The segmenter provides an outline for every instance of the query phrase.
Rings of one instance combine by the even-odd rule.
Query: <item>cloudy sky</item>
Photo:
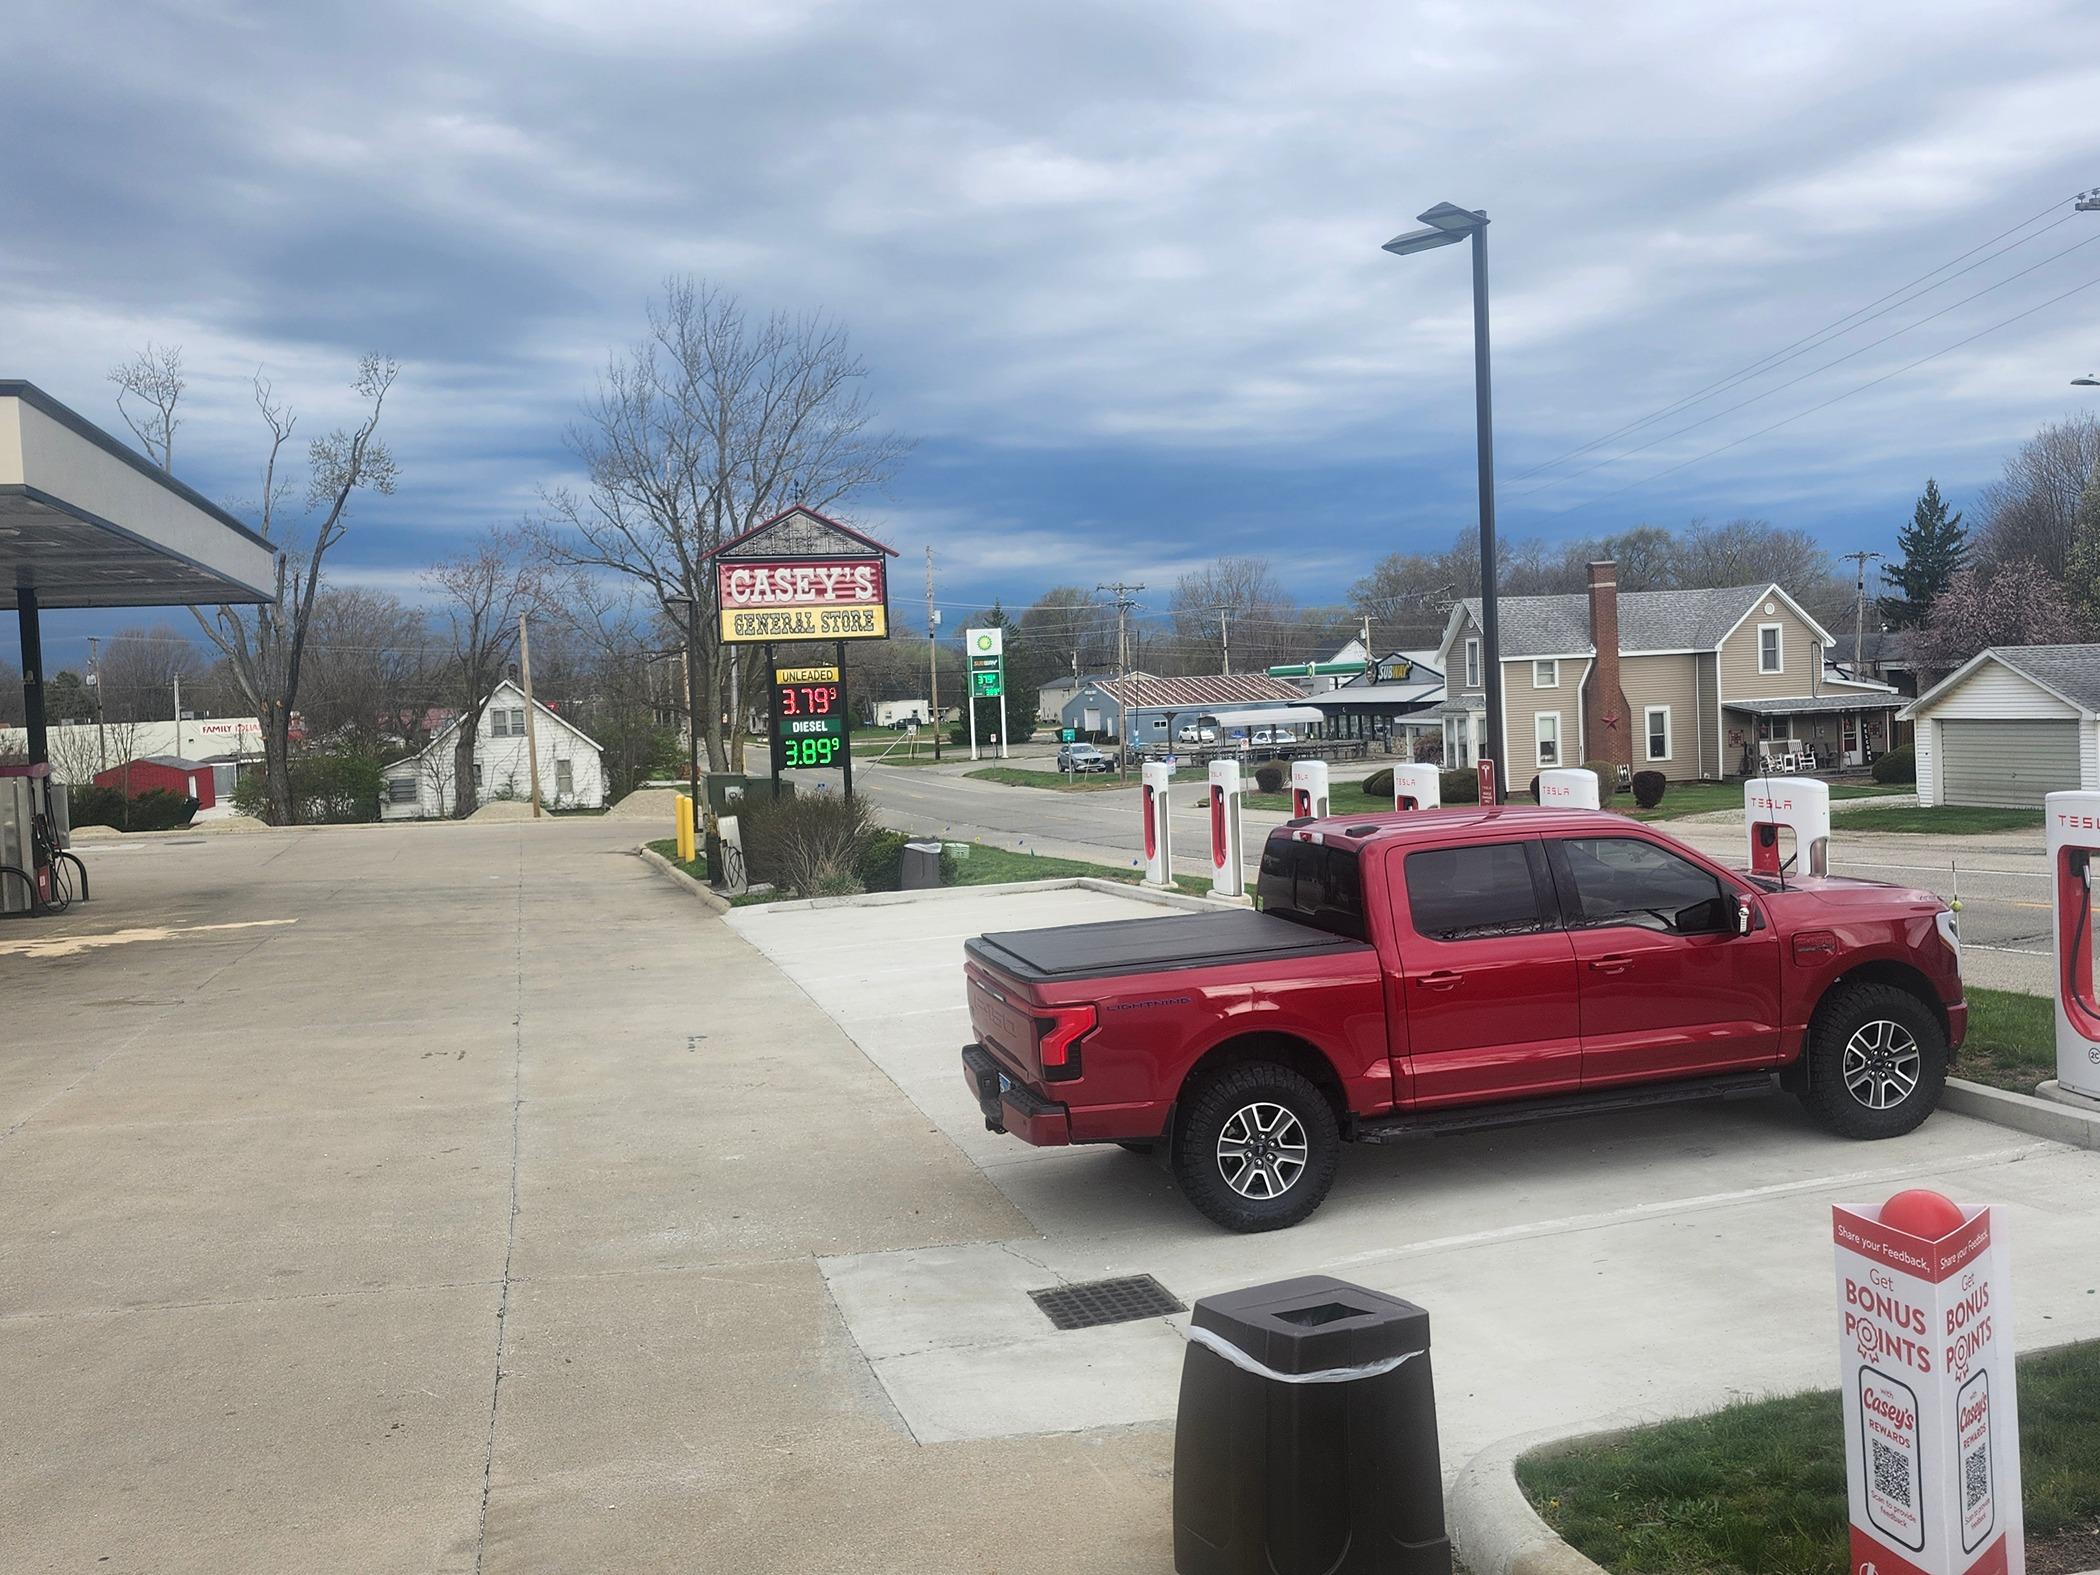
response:
[[[1929,472],[1960,506],[2034,426],[2080,405],[2069,378],[2100,367],[2100,214],[2073,214],[2069,198],[2100,181],[2100,11],[2077,4],[1348,3],[822,0],[538,0],[525,4],[14,3],[10,6],[0,367],[119,430],[106,369],[148,339],[182,345],[192,381],[177,471],[229,504],[252,494],[258,432],[246,380],[262,366],[315,430],[353,414],[345,385],[362,350],[387,350],[406,365],[387,425],[404,474],[397,495],[361,504],[340,576],[412,592],[418,569],[485,522],[514,520],[571,470],[561,433],[665,276],[693,273],[762,308],[825,309],[851,325],[884,420],[919,443],[892,487],[852,512],[915,561],[935,546],[945,602],[1024,601],[1051,583],[1134,577],[1155,587],[1218,551],[1266,553],[1305,599],[1333,599],[1381,553],[1447,541],[1474,517],[1468,273],[1460,249],[1396,260],[1378,245],[1439,199],[1491,214],[1497,437],[1504,529],[1554,539],[1647,522],[1756,515],[1820,530],[1834,549],[1887,545]],[[1549,463],[1784,349],[1783,364],[1613,442]],[[1928,293],[1878,300],[1957,256],[1968,271]],[[1827,344],[1797,341],[1878,302]],[[64,621],[59,661],[91,626]]]

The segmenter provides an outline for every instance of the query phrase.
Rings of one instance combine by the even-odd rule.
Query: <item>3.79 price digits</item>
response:
[[[790,738],[783,740],[785,752],[784,764],[788,767],[820,767],[833,765],[841,743],[838,737],[820,736],[803,738]]]
[[[838,695],[838,686],[833,684],[784,685],[779,688],[781,715],[786,716],[827,716],[833,711]]]

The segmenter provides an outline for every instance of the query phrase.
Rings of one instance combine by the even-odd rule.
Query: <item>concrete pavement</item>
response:
[[[900,1418],[835,1310],[819,1261],[864,1253],[981,1248],[1029,1233],[1014,1207],[833,1023],[750,946],[630,855],[634,826],[588,820],[543,824],[412,826],[144,839],[87,848],[97,900],[56,920],[0,925],[0,1568],[12,1569],[741,1570],[1121,1571],[1166,1568],[1168,1433],[1155,1426],[923,1447]],[[1003,1510],[1027,1485],[1086,1483],[1087,1510],[1056,1534]]]

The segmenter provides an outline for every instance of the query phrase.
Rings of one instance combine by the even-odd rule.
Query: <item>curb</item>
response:
[[[1084,889],[1122,897],[1143,903],[1195,911],[1214,911],[1219,905],[1206,898],[1092,877],[1063,876],[1037,880],[867,893],[807,899],[792,899],[753,905],[749,911],[771,913],[809,911],[963,900],[976,896],[996,896],[1060,890]],[[651,852],[645,855],[662,863],[665,869],[689,881],[663,858]]]
[[[686,888],[688,892],[717,914],[727,914],[733,906],[726,900],[676,867],[672,862],[647,847],[640,847],[634,851],[644,862],[653,866],[672,881]]]
[[[1505,1438],[1477,1453],[1458,1473],[1446,1495],[1446,1531],[1457,1559],[1471,1575],[1607,1575],[1603,1568],[1568,1545],[1539,1517],[1516,1480],[1515,1466],[1524,1456],[1551,1455],[1610,1441],[1654,1419],[1631,1413],[1621,1413],[1603,1418],[1575,1433],[1547,1430]]]
[[[2047,1099],[2004,1090],[1956,1078],[1948,1078],[1941,1099],[1941,1108],[2075,1147],[2100,1150],[2100,1112],[2089,1112]]]

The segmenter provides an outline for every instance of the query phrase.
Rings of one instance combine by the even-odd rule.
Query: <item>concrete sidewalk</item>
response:
[[[1017,1210],[837,1027],[755,950],[631,856],[633,826],[580,823],[273,833],[89,849],[97,900],[58,919],[0,930],[0,1567],[219,1572],[232,1569],[1116,1572],[1167,1568],[1168,1432],[1151,1426],[922,1448],[898,1416],[834,1307],[819,1262],[862,1254],[980,1249],[1030,1233]],[[1010,1504],[1042,1486],[1083,1483],[1087,1508],[1048,1537]]]

